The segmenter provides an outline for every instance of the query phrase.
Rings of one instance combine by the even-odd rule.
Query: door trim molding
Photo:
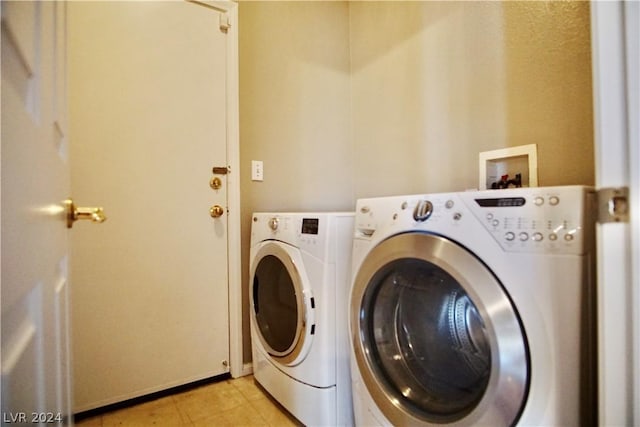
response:
[[[238,24],[238,4],[232,1],[209,1],[199,2],[228,14],[230,25],[227,31],[227,79],[226,83],[227,97],[227,163],[231,172],[227,176],[228,236],[228,277],[229,319],[229,344],[230,372],[233,378],[245,375],[243,363],[242,314],[242,279],[241,252],[240,178],[239,116]]]
[[[250,374],[245,368],[243,360],[242,295],[241,233],[240,196],[240,159],[239,136],[239,62],[238,39],[238,3],[228,0],[184,0],[225,14],[228,20],[228,25],[226,29],[227,65],[226,75],[227,147],[227,164],[229,172],[227,176],[227,217],[228,269],[229,337],[229,351],[230,373],[233,378],[244,376]]]
[[[639,8],[637,2],[617,2],[591,2],[592,61],[594,109],[594,137],[597,187],[629,187],[630,207],[637,207],[639,178],[637,173],[638,151],[638,112],[637,79],[638,63],[638,23]],[[637,376],[640,369],[640,332],[635,326],[640,315],[638,283],[640,279],[637,266],[638,252],[638,239],[633,232],[638,229],[638,217],[631,212],[631,223],[598,225],[597,233],[598,341],[598,375],[599,425],[636,425],[640,420],[640,381]]]
[[[206,7],[223,13],[227,13],[228,11],[237,7],[237,5],[231,1],[221,0],[185,0],[185,1]]]

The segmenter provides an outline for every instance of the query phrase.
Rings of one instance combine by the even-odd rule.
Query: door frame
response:
[[[226,31],[227,41],[227,78],[226,83],[227,95],[226,100],[227,122],[227,164],[229,171],[227,178],[227,203],[228,229],[227,237],[228,245],[228,289],[229,311],[229,348],[230,374],[234,378],[250,374],[252,369],[243,367],[242,310],[242,281],[241,248],[240,182],[239,112],[238,15],[238,5],[235,1],[219,0],[184,0],[216,10],[226,15],[228,27]]]
[[[640,421],[640,174],[639,98],[640,88],[638,83],[640,39],[640,6],[638,2],[618,1],[602,2],[593,0],[590,4],[591,12],[594,124],[594,142],[596,166],[596,184],[598,188],[629,188],[629,222],[599,224],[597,237],[598,251],[598,365],[599,425],[637,425]]]

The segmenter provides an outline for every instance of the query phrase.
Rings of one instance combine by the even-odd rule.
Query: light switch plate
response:
[[[263,181],[263,162],[261,161],[256,160],[252,160],[251,165],[252,165],[251,172],[251,177],[252,181]]]

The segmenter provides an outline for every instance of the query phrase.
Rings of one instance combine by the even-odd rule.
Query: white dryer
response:
[[[253,218],[250,255],[251,334],[254,377],[271,395],[302,423],[312,426],[338,426],[353,425],[353,417],[349,368],[348,311],[352,240],[354,213],[254,213]]]
[[[356,425],[433,426],[582,426],[596,424],[594,285],[594,192],[588,187],[570,186],[358,199],[353,250],[353,276],[350,309],[350,332],[352,340],[352,377]]]

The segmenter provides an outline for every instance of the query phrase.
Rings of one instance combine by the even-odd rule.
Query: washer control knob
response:
[[[522,241],[526,241],[530,238],[529,237],[528,233],[524,232],[520,232],[519,235],[519,239]]]
[[[505,239],[508,241],[513,241],[515,238],[515,234],[512,232],[507,232],[505,235]]]
[[[560,201],[559,197],[555,196],[551,196],[549,199],[549,204],[553,206],[558,205]]]
[[[534,203],[536,206],[540,206],[544,204],[544,198],[539,196],[534,199]]]
[[[539,242],[543,240],[543,236],[542,233],[538,232],[535,232],[532,237],[534,241]]]
[[[413,213],[413,217],[416,221],[423,222],[429,218],[433,212],[433,206],[431,202],[427,200],[420,200],[417,204],[415,208]]]
[[[274,231],[275,231],[278,229],[279,223],[279,219],[276,217],[272,218],[271,218],[268,223],[270,229]]]

